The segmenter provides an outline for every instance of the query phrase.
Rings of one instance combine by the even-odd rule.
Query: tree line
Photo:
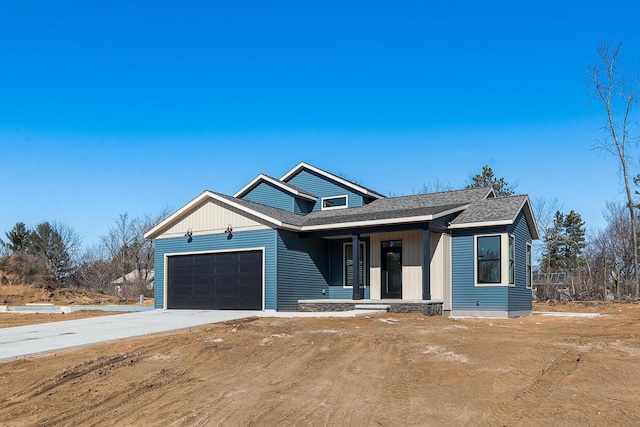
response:
[[[101,237],[99,242],[82,250],[81,239],[73,228],[58,222],[41,222],[31,229],[23,222],[16,223],[13,228],[4,234],[5,239],[0,238],[0,269],[14,277],[17,283],[26,283],[52,287],[78,287],[101,293],[117,294],[124,297],[141,295],[152,296],[151,284],[154,268],[154,250],[152,242],[143,238],[144,233],[165,218],[169,212],[168,208],[156,215],[145,215],[138,217],[131,217],[126,213],[119,215],[108,228],[107,234]]]

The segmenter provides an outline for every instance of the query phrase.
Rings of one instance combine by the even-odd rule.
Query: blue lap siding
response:
[[[242,197],[242,199],[256,203],[258,203],[280,209],[291,212],[294,212],[294,196],[275,186],[267,182],[261,182]]]
[[[321,199],[324,197],[330,197],[348,195],[348,207],[358,207],[365,204],[365,199],[362,194],[355,192],[351,189],[336,182],[328,179],[314,172],[306,170],[303,170],[287,180],[290,184],[303,189],[319,198],[313,207],[313,211],[321,211]]]
[[[509,227],[509,231],[515,238],[515,257],[516,261],[515,266],[516,280],[515,287],[508,287],[508,303],[509,311],[530,311],[532,308],[532,290],[526,288],[526,244],[532,242],[531,235],[524,215],[521,212],[513,225]]]
[[[171,254],[214,251],[230,251],[249,248],[264,248],[264,269],[265,283],[264,287],[265,309],[277,309],[277,275],[276,262],[277,254],[276,249],[277,231],[273,229],[264,230],[240,232],[234,233],[230,240],[226,234],[194,235],[190,243],[184,237],[174,238],[156,239],[154,243],[155,247],[155,273],[154,286],[155,308],[163,309],[164,300],[165,254]]]
[[[526,245],[532,241],[524,213],[520,213],[513,225],[502,227],[482,228],[470,230],[454,230],[452,234],[452,310],[491,311],[506,313],[513,312],[532,311],[532,296],[531,289],[526,289]],[[505,232],[515,237],[515,286],[475,286],[475,261],[474,248],[476,235],[495,234],[504,234]],[[508,261],[502,259],[503,263]]]
[[[475,286],[474,268],[475,258],[474,254],[475,236],[481,234],[503,233],[507,231],[505,227],[469,230],[454,230],[452,234],[452,310],[496,311],[507,312],[507,286]]]
[[[296,233],[280,230],[278,234],[277,243],[278,251],[277,264],[278,286],[277,294],[278,310],[297,310],[299,299],[319,299],[326,298],[329,278],[329,241],[318,238],[300,238]]]

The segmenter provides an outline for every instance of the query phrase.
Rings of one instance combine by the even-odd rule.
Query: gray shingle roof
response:
[[[499,221],[507,221],[514,220],[528,197],[524,195],[516,196],[496,198],[490,198],[477,201],[473,203],[457,217],[450,224],[455,225],[472,224]]]
[[[484,188],[469,189],[427,194],[397,197],[381,198],[361,207],[313,212],[307,215],[304,225],[322,225],[334,223],[338,223],[411,217],[430,215],[434,215],[467,205],[486,197],[491,190]]]
[[[291,212],[252,202],[242,199],[215,192],[211,192],[229,201],[243,206],[247,208],[268,216],[283,223],[302,227],[305,217]]]

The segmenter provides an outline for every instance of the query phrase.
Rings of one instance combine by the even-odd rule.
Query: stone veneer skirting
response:
[[[394,299],[372,300],[298,300],[298,310],[301,312],[334,312],[355,310],[357,306],[364,306],[368,305],[377,306],[389,306],[389,312],[398,313],[421,313],[430,316],[439,316],[443,315],[443,300],[402,300]]]

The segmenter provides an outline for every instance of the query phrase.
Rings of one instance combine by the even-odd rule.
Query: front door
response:
[[[387,241],[381,242],[381,260],[382,272],[381,285],[382,283],[381,296],[382,299],[393,298],[398,299],[402,299],[402,241]]]

